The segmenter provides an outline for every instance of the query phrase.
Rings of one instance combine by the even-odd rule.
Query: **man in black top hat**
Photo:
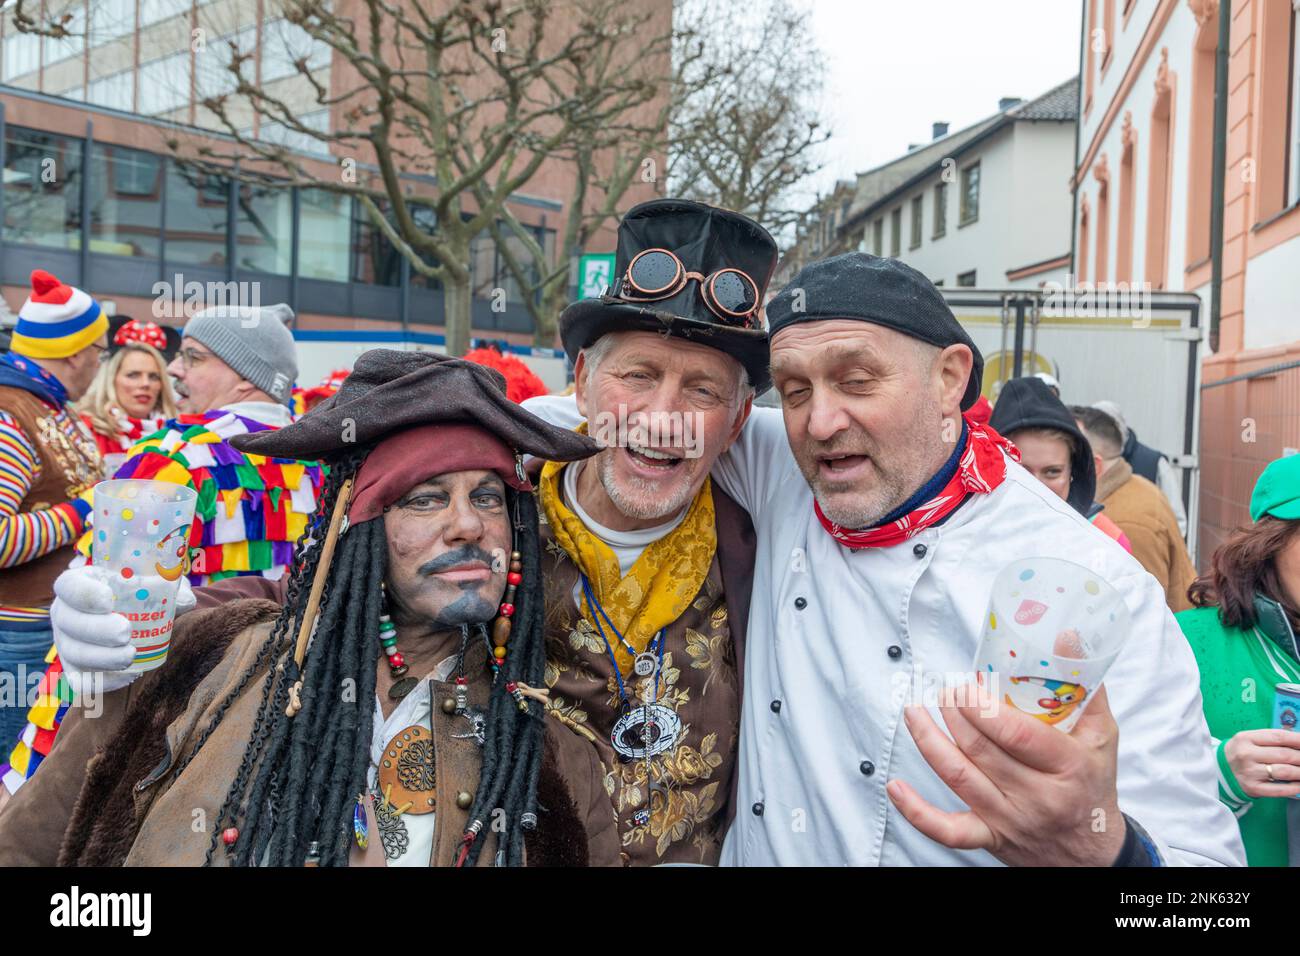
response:
[[[179,617],[165,664],[104,698],[102,716],[73,708],[45,765],[0,814],[0,864],[133,865],[329,865],[619,864],[619,848],[595,751],[561,722],[545,717],[543,591],[536,505],[520,454],[575,461],[596,450],[587,438],[545,424],[507,399],[501,374],[470,362],[427,354],[374,350],[361,356],[337,394],[292,426],[237,437],[241,449],[270,459],[322,459],[331,465],[314,519],[299,545],[281,601],[239,600]],[[97,653],[116,652],[107,633]]]
[[[760,225],[739,214],[692,201],[656,200],[633,207],[620,223],[614,283],[601,298],[574,303],[560,317],[561,338],[575,366],[576,398],[531,398],[524,407],[553,420],[581,426],[605,448],[583,463],[550,462],[542,468],[539,485],[548,591],[548,683],[553,705],[596,739],[628,864],[717,863],[731,803],[739,713],[740,675],[753,560],[752,526],[743,511],[709,479],[709,470],[745,425],[754,393],[767,388],[767,339],[761,323],[761,303],[777,257],[775,242]],[[654,743],[642,746],[646,718],[656,724]]]

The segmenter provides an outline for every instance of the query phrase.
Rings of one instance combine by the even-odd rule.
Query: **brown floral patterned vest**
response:
[[[671,862],[717,864],[732,811],[739,723],[744,627],[747,618],[754,551],[753,531],[747,515],[713,484],[718,543],[705,583],[684,614],[666,629],[659,702],[672,707],[683,725],[675,749],[650,758],[649,781],[645,759],[623,760],[612,746],[611,731],[622,713],[620,692],[609,655],[600,634],[584,619],[573,598],[579,586],[579,569],[553,538],[543,516],[541,528],[542,560],[546,591],[547,684],[551,693],[551,719],[561,719],[595,744],[605,772],[604,783],[621,838],[624,865],[652,865]],[[639,702],[642,679],[624,674],[626,692]],[[640,822],[649,803],[649,822]]]

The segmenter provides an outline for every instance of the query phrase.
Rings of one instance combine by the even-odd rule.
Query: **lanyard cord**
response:
[[[597,612],[593,617],[596,627],[604,642],[613,667],[621,698],[630,709],[631,702],[626,690],[618,663],[611,644],[600,622],[602,616],[620,642],[634,658],[639,656],[608,617],[591,589],[590,583],[585,574],[580,574],[581,580],[585,596],[589,606]],[[666,629],[661,628],[648,650],[657,644],[658,662],[655,678],[655,698],[658,698],[664,651]]]

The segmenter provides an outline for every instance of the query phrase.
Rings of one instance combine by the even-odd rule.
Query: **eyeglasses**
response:
[[[678,256],[666,249],[654,248],[639,252],[631,261],[625,274],[614,290],[615,297],[631,302],[658,301],[670,298],[682,290],[690,279],[699,283],[701,296],[706,306],[726,324],[751,328],[758,327],[759,293],[757,285],[748,275],[735,268],[724,268],[707,275],[688,271]]]
[[[109,347],[105,346],[101,346],[93,342],[90,346],[98,350],[97,361],[100,364],[105,364],[111,358]]]
[[[181,361],[183,366],[187,371],[211,357],[211,353],[202,352],[189,347],[186,347],[179,350],[177,354]]]

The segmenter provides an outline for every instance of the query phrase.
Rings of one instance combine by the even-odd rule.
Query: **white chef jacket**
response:
[[[986,851],[951,850],[926,838],[905,820],[886,795],[887,780],[901,777],[941,811],[968,809],[923,760],[902,720],[903,709],[934,676],[971,670],[994,577],[1011,560],[1048,555],[1090,566],[1123,595],[1132,615],[1132,633],[1104,681],[1119,730],[1119,807],[1146,829],[1169,864],[1246,864],[1235,818],[1217,799],[1217,764],[1202,709],[1197,665],[1157,582],[1131,556],[1013,461],[1005,482],[988,495],[974,495],[945,522],[893,547],[852,551],[825,532],[813,512],[813,498],[789,451],[780,410],[755,408],[738,441],[716,462],[712,477],[753,516],[758,545],[745,657],[737,813],[723,848],[723,865],[999,865]],[[580,421],[573,401],[548,398],[524,406],[559,425]],[[940,728],[945,728],[937,708],[929,710]]]

